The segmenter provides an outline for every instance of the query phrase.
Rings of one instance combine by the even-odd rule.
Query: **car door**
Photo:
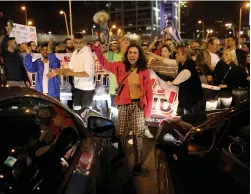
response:
[[[215,177],[214,180],[218,184],[218,188],[221,189],[220,191],[228,193],[246,193],[249,189],[249,179],[250,169],[249,162],[250,144],[249,146],[250,138],[250,109],[248,104],[247,106],[237,110],[231,111],[232,113],[215,124],[209,127],[216,129],[218,134],[215,144],[215,147],[212,152],[205,156],[205,159],[210,170],[211,175]]]
[[[0,101],[0,129],[1,133],[0,138],[0,193],[55,193],[59,188],[63,191],[78,163],[83,150],[84,142],[77,129],[74,122],[74,116],[60,106],[49,101],[43,99],[28,97],[19,97],[9,99],[4,101]],[[83,181],[82,185],[88,186],[88,182]]]

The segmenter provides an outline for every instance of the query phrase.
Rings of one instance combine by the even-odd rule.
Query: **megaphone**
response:
[[[93,21],[97,24],[99,24],[101,29],[104,30],[106,30],[108,27],[108,21],[110,17],[108,13],[104,11],[100,11],[96,13],[95,13],[93,17]]]

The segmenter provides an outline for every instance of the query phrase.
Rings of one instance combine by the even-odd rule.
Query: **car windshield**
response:
[[[33,98],[18,98],[0,102],[0,127],[1,131],[0,140],[0,180],[0,193],[8,193],[11,191],[14,193],[28,193],[28,191],[31,193],[41,192],[41,189],[46,187],[47,182],[56,181],[56,177],[61,176],[63,172],[67,169],[71,161],[71,157],[75,151],[79,141],[79,137],[72,120],[69,114],[64,110],[56,105],[44,100]]]

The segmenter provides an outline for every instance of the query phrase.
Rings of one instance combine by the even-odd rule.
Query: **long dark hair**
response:
[[[127,57],[129,49],[133,47],[137,48],[139,53],[139,57],[137,62],[136,63],[137,73],[138,73],[143,70],[146,70],[147,68],[147,61],[144,54],[142,49],[141,48],[141,47],[136,44],[131,44],[127,49],[124,55],[124,61],[123,61],[125,65],[126,71],[127,72],[131,70],[131,65]]]

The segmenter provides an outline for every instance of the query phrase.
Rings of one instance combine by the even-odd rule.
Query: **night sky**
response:
[[[24,5],[29,8],[27,9],[28,20],[32,20],[37,28],[37,32],[39,33],[51,31],[54,34],[65,34],[65,21],[63,16],[58,13],[62,9],[68,14],[69,12],[68,1],[42,2],[33,2],[29,1],[23,2],[15,2],[11,1],[7,2],[1,1],[0,4],[0,12],[2,12],[7,20],[12,19],[16,23],[24,24],[25,20],[24,14],[21,10],[20,6]],[[224,18],[224,22],[232,22],[238,24],[239,16],[239,9],[245,2],[238,1],[227,2],[205,1],[201,2],[197,1],[193,1],[191,4],[190,17],[182,19],[188,24],[186,27],[188,31],[195,31],[196,27],[196,22],[201,19],[205,21],[206,27],[214,27],[214,21]],[[100,7],[98,3],[94,1],[92,2],[88,2],[72,1],[73,20],[73,24],[74,32],[81,31],[85,29],[89,35],[90,33],[90,28],[93,23],[92,18],[95,12],[105,9],[105,7]],[[247,9],[243,9],[243,24],[248,22],[249,17]]]

